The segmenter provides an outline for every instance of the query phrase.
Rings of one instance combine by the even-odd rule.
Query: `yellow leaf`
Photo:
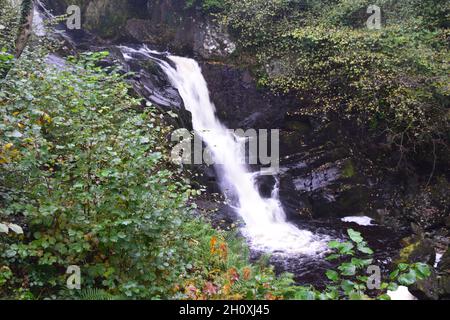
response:
[[[50,123],[52,122],[52,118],[47,114],[45,113],[43,117],[44,121],[48,122],[46,123]]]
[[[12,148],[13,146],[13,144],[11,143],[6,144],[3,148],[4,150],[8,150]]]
[[[214,236],[213,236],[210,241],[210,253],[213,254],[216,252],[216,248],[217,238]]]

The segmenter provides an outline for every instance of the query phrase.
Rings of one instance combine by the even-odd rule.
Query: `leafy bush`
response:
[[[338,260],[340,263],[336,270],[331,269],[326,272],[326,276],[331,282],[324,291],[319,291],[311,287],[291,287],[292,295],[294,299],[321,300],[368,300],[372,299],[383,300],[391,300],[387,293],[388,290],[393,291],[397,290],[399,285],[410,286],[420,280],[426,279],[432,274],[429,266],[422,263],[408,264],[400,263],[388,277],[388,281],[380,281],[378,289],[373,290],[369,290],[368,285],[369,280],[367,271],[369,266],[373,265],[374,261],[373,256],[374,252],[368,246],[359,232],[349,229],[347,231],[350,241],[331,241],[328,246],[332,251],[327,258],[328,261]]]
[[[12,50],[14,47],[14,42],[17,35],[19,25],[20,21],[20,6],[14,6],[12,2],[8,0],[0,0],[0,47],[6,47],[7,50]]]
[[[7,72],[10,68],[12,64],[14,56],[11,54],[14,50],[14,42],[18,31],[19,21],[19,8],[12,5],[11,1],[4,0],[0,0],[0,78],[4,78]]]
[[[37,298],[52,287],[59,288],[63,287],[64,274],[59,270],[70,265],[80,265],[84,270],[84,286],[102,286],[130,297],[159,296],[182,266],[176,264],[180,257],[166,244],[182,240],[176,231],[181,222],[180,214],[187,198],[188,187],[164,166],[158,131],[163,131],[158,125],[154,111],[150,108],[138,113],[132,109],[138,102],[128,96],[128,87],[116,70],[100,69],[94,63],[107,53],[84,54],[81,60],[61,71],[39,65],[28,56],[8,79],[1,94],[2,140],[1,168],[2,202],[2,218],[23,221],[26,232],[24,239],[10,238],[2,243],[2,257],[14,272],[27,272],[28,287]],[[16,281],[23,281],[20,276]]]
[[[2,48],[0,51],[0,77],[3,78],[6,74],[8,70],[9,70],[14,58],[14,57],[12,54],[8,53],[6,48]]]
[[[200,8],[202,12],[207,13],[215,13],[223,10],[225,7],[224,1],[220,0],[186,0],[186,7],[189,8]]]
[[[195,221],[184,224],[185,233],[194,235],[189,244],[193,249],[191,253],[188,274],[180,278],[180,282],[176,284],[175,289],[177,293],[174,298],[183,299],[207,300],[216,299],[226,300],[259,299],[284,299],[286,291],[293,286],[294,282],[291,275],[287,274],[276,276],[273,267],[267,267],[267,261],[266,257],[253,264],[249,262],[249,250],[245,242],[238,238],[232,233],[218,232],[207,225],[201,227]]]
[[[256,0],[227,0],[227,9],[221,15],[221,22],[230,29],[239,45],[241,56],[251,57],[246,60],[257,72],[260,84],[268,87],[275,91],[296,95],[300,99],[298,113],[318,116],[324,119],[347,119],[367,132],[367,138],[384,136],[385,140],[403,155],[426,161],[447,163],[449,151],[448,82],[448,29],[443,28],[442,17],[448,14],[448,1],[439,2],[400,1],[395,4],[389,1],[374,2],[381,6],[384,19],[382,30],[369,30],[364,26],[368,16],[366,10],[371,1],[355,0],[298,2],[281,0],[266,1]]]

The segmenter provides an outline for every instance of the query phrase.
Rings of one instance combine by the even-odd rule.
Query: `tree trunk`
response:
[[[19,58],[25,48],[32,31],[33,15],[33,0],[23,0],[21,4],[21,16],[20,25],[18,30],[18,34],[15,43],[15,55],[16,59]]]

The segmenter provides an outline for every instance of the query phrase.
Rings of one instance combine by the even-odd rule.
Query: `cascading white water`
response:
[[[139,50],[122,47],[125,58],[131,59],[129,54],[137,51],[157,61],[167,75],[173,86],[178,89],[187,110],[191,112],[193,128],[210,149],[215,163],[221,163],[220,174],[222,187],[237,198],[236,210],[245,222],[245,227],[242,231],[254,249],[273,253],[306,254],[313,254],[326,249],[326,239],[320,240],[309,231],[301,230],[287,221],[285,213],[279,200],[277,186],[272,193],[272,197],[268,199],[261,196],[256,185],[255,177],[243,163],[242,140],[238,138],[219,121],[215,114],[215,107],[210,98],[208,88],[198,63],[192,59],[174,56],[168,56],[175,66],[153,56],[156,52],[145,47]]]

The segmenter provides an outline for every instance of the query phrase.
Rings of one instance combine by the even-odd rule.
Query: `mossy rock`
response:
[[[430,265],[434,265],[436,257],[436,252],[432,242],[427,239],[417,239],[417,237],[410,237],[402,240],[406,246],[400,251],[398,262],[401,263],[414,263],[419,262],[426,263]]]
[[[436,256],[436,252],[432,241],[427,239],[423,239],[417,236],[414,236],[403,239],[402,241],[405,246],[400,252],[400,257],[397,263],[418,263],[416,262],[426,263],[432,266],[435,264]],[[441,289],[440,288],[438,274],[433,268],[431,276],[425,279],[417,281],[414,285],[410,287],[410,291],[417,297],[422,300],[435,300],[439,299]]]
[[[441,260],[438,265],[438,269],[439,271],[448,273],[450,276],[450,247],[442,257]]]
[[[301,134],[305,134],[309,133],[312,129],[311,125],[308,122],[291,120],[285,123],[285,127],[286,129],[295,131]]]
[[[351,178],[355,176],[356,172],[355,168],[352,161],[351,160],[347,160],[344,165],[342,169],[342,177],[347,178]]]
[[[439,296],[440,290],[439,283],[436,271],[432,270],[430,277],[422,280],[417,281],[414,285],[412,285],[409,289],[413,295],[422,300],[438,300],[440,295]]]
[[[438,283],[439,281],[439,294],[441,299],[450,299],[450,273],[439,278]]]

